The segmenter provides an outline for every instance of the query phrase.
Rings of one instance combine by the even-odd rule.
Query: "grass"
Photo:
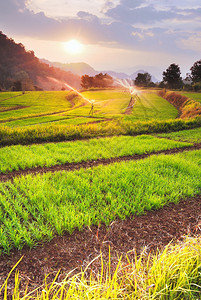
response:
[[[163,120],[174,119],[178,116],[178,112],[176,108],[167,101],[161,97],[154,93],[146,92],[146,91],[140,93],[137,101],[135,105],[134,106],[132,114],[126,117],[126,119],[135,121],[142,120]]]
[[[38,124],[46,122],[58,121],[64,119],[68,119],[67,124],[75,124],[72,117],[88,117],[91,108],[91,104],[85,101],[85,105],[83,107],[83,99],[75,95],[71,92],[62,91],[58,92],[43,92],[27,92],[23,95],[18,93],[13,93],[14,96],[20,95],[17,97],[12,97],[12,92],[5,93],[1,93],[0,102],[0,123],[12,127],[18,127]],[[130,100],[130,94],[121,90],[98,90],[92,91],[83,92],[83,96],[91,100],[95,100],[94,109],[94,116],[97,118],[103,117],[128,119],[134,121],[142,120],[143,121],[156,119],[157,120],[164,120],[178,117],[177,116],[177,110],[164,99],[153,93],[141,92],[138,101],[134,107],[133,112],[129,117],[124,114]],[[3,111],[7,108],[11,109],[8,111]],[[21,108],[16,110],[15,107]],[[1,98],[4,99],[1,103]]]
[[[194,143],[201,143],[201,127],[199,128],[189,130],[185,130],[176,132],[161,134],[157,135],[164,138],[169,138],[173,140],[183,141],[186,142],[186,141]]]
[[[161,90],[157,93],[177,108],[180,112],[180,119],[191,119],[201,115],[201,103],[192,99],[188,98],[188,95],[185,95],[181,93],[172,92],[170,91],[166,92],[165,90]]]
[[[132,262],[127,255],[126,261],[120,257],[116,264],[116,268],[112,267],[111,258],[109,255],[109,261],[104,261],[101,255],[96,258],[83,270],[75,275],[67,274],[65,279],[58,283],[58,273],[53,281],[48,284],[48,275],[45,279],[43,285],[28,293],[27,291],[23,292],[23,287],[20,288],[20,274],[16,271],[15,280],[15,286],[12,298],[14,300],[28,300],[32,299],[39,300],[48,300],[53,299],[57,300],[78,299],[90,299],[127,299],[154,300],[159,299],[164,300],[195,299],[200,299],[201,281],[201,242],[200,238],[186,238],[182,243],[174,245],[170,244],[166,246],[164,250],[155,254],[151,253],[148,256],[143,253],[138,257],[136,255]],[[0,293],[3,288],[6,290],[2,294],[3,300],[8,300],[7,294],[8,278],[5,282],[4,286],[0,287]],[[93,266],[94,261],[100,265],[100,271],[88,272]]]
[[[154,93],[141,91],[139,94],[136,104],[134,106],[133,111],[131,115],[124,115],[124,120],[140,121],[138,120],[145,121],[156,119],[154,120],[162,120],[173,119],[178,116],[178,111],[169,103],[165,100]],[[129,103],[130,99],[130,94],[121,90],[122,91],[110,90],[101,91],[92,91],[84,92],[83,95],[89,99],[94,99],[98,102],[95,105],[95,113],[102,115],[114,116],[118,116],[124,114]]]
[[[130,100],[130,95],[128,92],[124,92],[120,90],[99,90],[97,91],[91,91],[83,92],[82,94],[87,98],[91,100],[95,100],[94,111],[95,109],[95,114],[97,113],[101,115],[103,114],[116,115],[120,115],[125,112]]]
[[[153,156],[142,161],[117,163],[109,166],[71,172],[48,173],[43,175],[21,177],[0,184],[0,253],[8,253],[14,248],[21,249],[26,245],[32,247],[40,241],[50,240],[56,234],[62,235],[66,231],[72,233],[75,228],[82,230],[84,226],[103,223],[108,224],[116,218],[132,217],[142,214],[151,209],[157,209],[171,202],[177,202],[182,198],[200,194],[201,188],[200,177],[201,151],[191,151],[180,154]],[[115,135],[131,135],[175,131],[201,126],[201,118],[186,121],[182,120],[163,120],[176,117],[176,110],[161,98],[149,93],[143,93],[133,110],[133,114],[128,116],[123,114],[130,98],[128,94],[115,91],[89,91],[85,95],[100,102],[95,105],[95,119],[88,119],[90,104],[79,108],[80,99],[75,99],[76,109],[72,109],[72,102],[67,98],[69,92],[31,92],[24,95],[20,93],[0,93],[0,111],[17,106],[30,106],[19,110],[0,112],[0,120],[12,128],[0,126],[0,145],[20,144],[29,144],[37,142],[57,141]],[[38,289],[38,296],[34,297],[34,293],[22,296],[20,285],[20,275],[16,273],[16,286],[11,299],[47,299],[165,299],[200,299],[201,279],[201,249],[200,238],[195,239],[187,239],[185,243],[174,246],[170,245],[162,252],[147,256],[143,254],[132,262],[119,261],[115,270],[110,268],[111,262],[95,276],[86,277],[87,270],[58,283],[56,278],[50,285],[45,281],[42,291]],[[162,148],[183,146],[182,144],[146,136],[136,137],[122,136],[85,142],[66,143],[2,148],[0,155],[2,170],[6,171],[30,166],[55,164],[73,160],[93,159],[114,156],[155,151]],[[163,137],[192,142],[200,142],[200,127],[199,129],[168,134]],[[97,124],[74,126],[104,117],[112,117],[114,121]],[[6,292],[8,285],[6,281],[4,286],[0,288],[0,294],[5,287],[4,300],[8,300]],[[102,266],[108,264],[102,261]],[[10,98],[14,95],[20,97]],[[53,124],[48,126],[45,122]]]
[[[0,92],[0,102],[2,102],[8,99],[8,98],[12,98],[17,96],[21,96],[22,94],[22,92]]]
[[[117,163],[107,166],[99,166],[91,169],[68,172],[47,173],[42,175],[28,175],[25,177],[14,178],[12,183],[9,181],[0,183],[0,223],[1,227],[0,232],[0,247],[4,253],[8,253],[14,247],[20,250],[25,244],[32,247],[39,241],[43,240],[50,239],[56,234],[62,235],[65,230],[72,233],[75,228],[82,230],[83,227],[101,223],[109,224],[116,218],[125,219],[126,217],[143,214],[146,210],[157,209],[165,205],[170,202],[178,202],[181,198],[193,196],[200,193],[201,189],[201,184],[200,180],[201,174],[201,151],[195,151],[185,152],[181,154],[153,156],[142,161],[132,162],[134,161]]]
[[[201,93],[197,93],[187,92],[182,92],[181,94],[191,99],[192,99],[201,103]]]
[[[21,128],[25,126],[29,126],[36,125],[43,126],[43,125],[47,126],[47,124],[56,125],[75,125],[88,123],[92,122],[101,121],[104,119],[100,118],[96,118],[77,116],[72,117],[72,116],[67,115],[64,113],[60,113],[58,114],[51,115],[47,116],[37,117],[32,117],[25,119],[16,120],[8,122],[6,122],[6,126],[13,128],[17,127]]]
[[[201,126],[201,117],[197,118],[188,120],[177,120],[159,121],[155,120],[146,122],[137,122],[121,120],[106,121],[101,123],[93,124],[84,124],[79,126],[71,125],[67,126],[63,125],[47,125],[29,126],[22,128],[10,128],[6,126],[0,126],[0,146],[23,144],[29,144],[45,142],[55,142],[71,140],[91,138],[99,136],[128,135],[135,135],[151,133],[162,133],[187,129],[195,128]]]
[[[21,106],[26,108],[15,110],[4,112],[0,112],[0,121],[3,121],[19,119],[27,117],[32,117],[35,115],[40,115],[53,113],[63,111],[69,110],[71,108],[71,104],[66,98],[69,92],[65,92],[61,91],[62,92],[26,92],[25,94],[18,97],[12,97],[5,100],[1,103],[0,101],[0,106],[6,107]],[[12,95],[9,93],[1,93],[1,97],[6,98]]]
[[[96,160],[99,159],[105,159],[137,154],[142,154],[154,152],[161,150],[166,150],[181,147],[192,146],[192,144],[172,141],[165,139],[158,139],[158,138],[146,135],[134,137],[128,136],[123,136],[97,139],[93,139],[86,141],[78,141],[58,143],[50,143],[41,145],[23,146],[20,145],[0,148],[0,172],[4,173],[16,170],[41,166],[50,166],[68,163]]]

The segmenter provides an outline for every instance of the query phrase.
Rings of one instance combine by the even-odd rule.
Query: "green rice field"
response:
[[[145,91],[140,93],[137,99],[137,101],[134,107],[133,108],[132,114],[127,117],[128,120],[132,120],[136,121],[143,120],[159,120],[174,119],[178,116],[178,112],[177,109],[164,99],[161,97],[156,94],[158,93],[149,92]]]
[[[136,137],[128,136],[124,136],[96,139],[92,139],[85,141],[78,141],[58,143],[50,143],[39,145],[24,146],[20,145],[0,148],[0,172],[4,173],[16,170],[28,168],[58,165],[68,163],[76,163],[84,161],[90,161],[104,158],[105,159],[131,155],[138,154],[144,154],[154,152],[161,150],[166,150],[181,147],[191,146],[194,144],[173,141],[166,139],[161,139],[147,135],[142,135]]]
[[[53,174],[51,172],[41,175],[28,175],[25,177],[14,178],[12,183],[9,181],[0,183],[1,194],[0,195],[0,246],[2,251],[8,253],[14,247],[20,250],[25,244],[31,247],[39,241],[46,239],[51,239],[56,233],[60,235],[65,231],[72,233],[75,228],[82,230],[84,226],[90,226],[102,222],[108,225],[111,222],[117,217],[121,219],[132,216],[143,214],[146,210],[157,209],[171,202],[177,203],[183,197],[189,197],[200,193],[201,189],[201,183],[200,179],[201,175],[201,150],[197,151],[192,151],[174,155],[165,155],[153,156],[143,160],[117,163],[106,166],[100,166],[85,170],[81,170],[72,172],[57,172]]]
[[[157,135],[164,138],[169,138],[173,140],[184,141],[184,142],[186,141],[194,143],[201,143],[201,127],[198,127],[200,128],[185,130],[174,132],[161,134]]]
[[[178,111],[164,99],[158,96],[155,91],[147,90],[141,91],[133,108],[127,115],[130,95],[122,90],[93,90],[83,92],[84,97],[95,101],[93,114],[89,115],[91,104],[68,91],[52,92],[26,92],[24,95],[18,92],[0,93],[0,171],[1,175],[0,188],[0,256],[12,262],[22,249],[32,254],[32,248],[37,246],[40,251],[41,244],[60,236],[65,239],[64,233],[70,233],[74,237],[74,231],[81,232],[87,227],[94,225],[98,228],[104,224],[108,227],[115,220],[133,219],[152,210],[157,210],[171,203],[177,204],[182,199],[189,202],[189,198],[201,195],[201,150],[192,150],[191,147],[201,143],[201,118],[182,120],[178,118]],[[54,281],[44,287],[39,298],[40,289],[35,299],[51,299],[51,296],[62,300],[64,294],[70,295],[68,299],[74,298],[85,299],[87,295],[94,299],[100,294],[99,300],[104,294],[106,299],[123,298],[131,295],[138,299],[154,293],[152,299],[174,299],[178,294],[193,300],[192,295],[199,296],[200,284],[199,274],[200,264],[200,244],[189,237],[189,246],[175,245],[171,253],[167,255],[166,250],[150,257],[143,253],[131,263],[126,263],[126,268],[117,280],[116,274],[102,273],[92,283],[92,277],[84,279],[85,274],[69,277],[66,284],[62,282],[58,284]],[[144,154],[151,154],[150,156],[139,160],[124,161],[91,167],[97,160]],[[21,297],[22,291],[19,281],[25,275],[16,273],[14,281],[16,286],[14,299],[32,299],[28,291],[27,297]],[[78,164],[84,162],[91,162],[85,170],[84,164],[75,166],[80,170],[62,171],[55,171],[56,166],[68,163]],[[24,175],[18,175],[12,171],[24,170],[28,172],[37,167],[52,167],[50,172]],[[7,293],[11,286],[5,280],[5,285],[0,286],[0,296],[3,300],[8,300]],[[177,154],[158,154],[154,152],[175,149]],[[189,147],[188,151],[178,152],[185,147]],[[168,264],[164,270],[164,261]],[[52,271],[57,273],[57,266]],[[101,258],[102,266],[106,264]],[[112,264],[115,259],[111,257]],[[135,292],[133,283],[135,279]]]
[[[183,95],[189,98],[199,102],[201,103],[201,93],[197,93],[187,92],[182,92],[182,96]]]
[[[121,118],[128,120],[136,121],[140,120],[144,121],[153,119],[160,120],[175,119],[178,115],[177,110],[165,100],[154,93],[142,91],[139,95],[135,105],[131,114],[127,116],[125,113],[130,101],[130,94],[122,90],[100,90],[96,91],[91,91],[83,92],[83,96],[90,100],[94,100],[94,108],[93,115],[89,115],[91,108],[91,104],[82,98],[75,95],[73,99],[71,91],[47,92],[26,92],[25,94],[6,92],[0,93],[0,124],[11,127],[20,127],[32,125],[51,124],[64,124],[64,125],[88,123],[92,121],[103,120],[109,118]]]
[[[22,107],[22,109],[15,110],[11,110],[6,112],[0,112],[0,121],[3,121],[28,117],[36,115],[51,114],[56,112],[58,113],[62,111],[66,111],[71,108],[70,102],[66,98],[68,92],[48,92],[28,92],[17,97],[13,97],[9,98],[10,93],[1,93],[0,107],[5,107],[9,108],[15,106]],[[6,98],[8,100],[2,100]]]

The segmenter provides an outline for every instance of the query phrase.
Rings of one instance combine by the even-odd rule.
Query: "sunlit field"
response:
[[[189,201],[195,196],[199,197],[201,190],[201,152],[200,148],[201,138],[201,117],[180,120],[178,110],[166,100],[158,96],[156,91],[145,90],[137,95],[135,105],[128,111],[131,95],[123,90],[90,90],[84,92],[82,97],[67,91],[52,92],[0,93],[0,238],[0,256],[13,259],[15,253],[30,251],[59,237],[64,239],[67,234],[72,237],[88,228],[99,228],[106,225],[106,230],[116,221],[126,222],[166,207],[172,203],[178,205],[181,200]],[[168,245],[166,249],[156,253],[151,251],[136,257],[134,262],[128,261],[125,268],[125,259],[122,263],[119,254],[117,269],[111,274],[106,262],[101,261],[104,271],[95,278],[83,272],[74,277],[74,273],[64,281],[57,283],[57,278],[49,285],[44,284],[43,290],[39,288],[37,295],[24,297],[20,286],[18,290],[20,274],[15,276],[16,287],[14,300],[47,299],[86,299],[86,293],[89,299],[113,299],[160,299],[176,299],[177,295],[184,297],[198,296],[200,288],[200,254],[200,241],[189,237],[187,244]],[[0,298],[8,300],[7,293],[10,288],[5,281],[5,286],[0,284]],[[59,271],[60,267],[59,263],[53,273]],[[127,251],[131,251],[129,243]],[[98,239],[98,232],[94,238]],[[113,260],[109,253],[109,259]],[[196,145],[197,150],[193,150]]]
[[[169,138],[175,140],[182,141],[186,141],[196,143],[201,143],[201,127],[199,128],[189,130],[185,130],[181,131],[168,133],[164,134],[160,134],[158,135],[165,138]]]
[[[9,93],[1,93],[1,97],[0,104],[1,107],[7,107],[8,109],[14,107],[18,107],[18,108],[22,107],[22,109],[7,111],[9,112],[2,112],[0,115],[0,120],[13,119],[32,116],[58,112],[65,111],[71,108],[70,102],[66,100],[66,95],[67,97],[68,92],[62,92],[64,91],[58,92],[44,92],[37,91],[39,92],[27,92],[24,94],[20,93],[20,96],[18,92],[18,97],[12,97]],[[8,98],[9,94],[12,98]]]
[[[148,93],[144,92],[140,93],[132,112],[129,116],[125,113],[130,101],[130,94],[122,90],[100,90],[94,91],[83,92],[83,96],[90,100],[94,100],[93,112],[91,109],[91,103],[83,100],[80,96],[75,96],[69,100],[68,98],[71,92],[66,91],[54,92],[26,92],[24,95],[19,93],[14,93],[14,98],[11,93],[0,93],[0,124],[12,127],[19,127],[52,123],[56,125],[59,124],[64,124],[68,125],[73,124],[77,125],[78,124],[100,121],[109,118],[124,118],[125,120],[142,121],[157,119],[155,120],[164,120],[176,118],[178,114],[177,110],[165,100],[154,93]]]
[[[126,115],[124,119],[130,119],[134,121],[139,120],[150,120],[154,119],[158,120],[173,119],[177,117],[178,113],[176,109],[164,99],[160,97],[155,93],[150,93],[146,91],[141,91],[136,99],[136,103],[133,107],[131,115]],[[90,99],[97,99],[98,103],[97,104],[97,113],[100,113],[114,115],[119,115],[125,112],[130,100],[131,96],[129,93],[124,91],[119,92],[115,91],[91,91],[83,93],[83,94]]]
[[[127,119],[130,119],[135,121],[138,120],[161,120],[174,119],[178,116],[178,112],[174,106],[161,97],[160,97],[155,93],[148,92],[144,91],[145,92],[140,93],[136,103],[134,107],[133,108],[132,114],[127,117]]]
[[[182,92],[182,96],[183,95],[189,98],[199,102],[201,103],[201,93],[197,93],[187,92]]]
[[[173,141],[166,139],[161,139],[146,135],[142,135],[137,137],[125,136],[96,139],[91,139],[87,141],[78,141],[58,143],[49,143],[38,145],[24,146],[20,145],[0,148],[0,172],[3,173],[9,172],[15,170],[44,166],[48,167],[68,163],[75,163],[100,159],[104,159],[127,156],[138,154],[145,154],[165,150],[184,147],[193,145],[194,144]],[[16,160],[12,160],[14,156]]]
[[[82,170],[71,172],[57,172],[53,174],[49,172],[43,175],[28,175],[24,177],[14,178],[13,182],[8,181],[0,184],[1,191],[0,198],[1,211],[0,218],[1,229],[0,234],[0,246],[3,252],[8,253],[14,247],[20,249],[25,245],[34,246],[39,240],[52,239],[56,233],[62,235],[64,231],[73,232],[75,228],[81,229],[85,226],[97,225],[101,222],[109,225],[117,217],[121,219],[142,214],[147,210],[158,209],[170,202],[177,203],[181,197],[186,197],[193,196],[199,193],[201,188],[201,171],[200,167],[201,159],[201,150],[173,155],[165,155],[156,156],[135,162],[131,161],[112,164],[107,166],[99,166],[86,170]]]

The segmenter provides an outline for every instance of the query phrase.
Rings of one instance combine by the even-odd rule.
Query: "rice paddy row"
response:
[[[157,135],[164,138],[169,138],[173,140],[183,141],[186,142],[186,141],[194,143],[201,143],[201,127],[198,128],[189,130],[186,130],[175,132],[160,134]]]
[[[192,143],[181,142],[169,140],[164,138],[160,139],[159,138],[147,135],[135,136],[137,137],[127,136],[112,137],[108,138],[92,139],[85,141],[79,141],[56,143],[50,143],[38,145],[24,146],[20,145],[0,148],[0,173],[5,173],[17,170],[23,170],[27,168],[39,167],[47,167],[69,163],[77,163],[85,161],[90,161],[100,159],[106,159],[118,157],[129,156],[137,154],[146,154],[163,150],[193,146]]]
[[[178,202],[181,198],[193,196],[200,193],[201,189],[201,171],[200,167],[201,161],[201,150],[171,155],[163,155],[153,156],[142,161],[132,162],[134,161],[117,163],[107,166],[100,166],[90,169],[71,172],[59,172],[33,176],[29,174],[25,177],[14,178],[13,182],[8,181],[0,184],[0,223],[1,227],[0,232],[0,243],[1,251],[7,253],[14,247],[20,249],[25,245],[32,247],[39,241],[43,240],[50,239],[56,234],[62,235],[65,230],[71,234],[76,227],[80,230],[85,226],[97,225],[101,223],[109,224],[117,217],[121,219],[132,216],[143,214],[146,210],[157,209],[165,205],[170,202]]]

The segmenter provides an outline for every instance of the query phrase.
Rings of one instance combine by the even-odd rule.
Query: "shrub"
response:
[[[197,82],[192,85],[194,91],[196,92],[201,90],[201,82]]]

